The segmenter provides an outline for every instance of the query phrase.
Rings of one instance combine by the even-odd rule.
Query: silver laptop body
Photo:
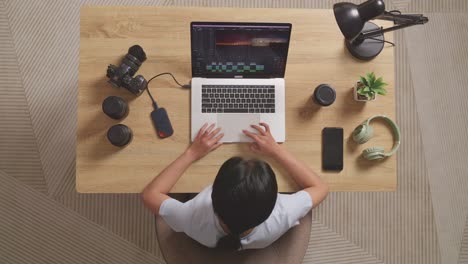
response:
[[[242,133],[243,129],[256,132],[250,125],[263,122],[269,125],[271,133],[277,142],[285,142],[285,86],[284,77],[291,30],[291,24],[283,23],[231,23],[209,22],[191,22],[192,77],[191,92],[191,141],[195,138],[200,128],[206,123],[213,123],[222,128],[224,135],[222,142],[244,142],[253,141]]]

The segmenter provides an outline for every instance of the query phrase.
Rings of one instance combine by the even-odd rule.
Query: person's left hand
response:
[[[206,122],[199,131],[196,137],[192,143],[188,148],[186,152],[194,161],[200,159],[205,156],[210,152],[216,149],[223,144],[220,141],[224,135],[224,133],[219,133],[222,129],[219,127],[215,129],[215,124],[211,124],[209,127]]]

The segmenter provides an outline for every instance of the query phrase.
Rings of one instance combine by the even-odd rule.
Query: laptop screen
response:
[[[209,22],[191,22],[192,77],[219,78],[284,78],[291,30],[291,24],[285,23],[231,23]]]

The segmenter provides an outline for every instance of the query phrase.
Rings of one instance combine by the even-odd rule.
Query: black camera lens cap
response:
[[[107,133],[107,137],[110,143],[116,146],[122,147],[130,143],[130,142],[132,138],[132,132],[130,128],[125,125],[121,124],[118,124],[113,126],[109,129]]]
[[[104,100],[102,104],[102,108],[103,112],[111,118],[116,119],[121,119],[127,116],[128,114],[128,105],[124,99],[120,97],[114,96],[109,96]]]

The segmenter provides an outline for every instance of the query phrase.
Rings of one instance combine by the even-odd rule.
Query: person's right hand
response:
[[[269,126],[265,123],[258,123],[265,128],[264,129],[257,125],[251,125],[251,127],[257,130],[258,134],[250,132],[246,130],[242,130],[244,134],[254,140],[254,142],[250,144],[250,149],[255,153],[264,155],[269,157],[273,157],[278,154],[281,150],[281,146],[276,142],[271,133]]]

